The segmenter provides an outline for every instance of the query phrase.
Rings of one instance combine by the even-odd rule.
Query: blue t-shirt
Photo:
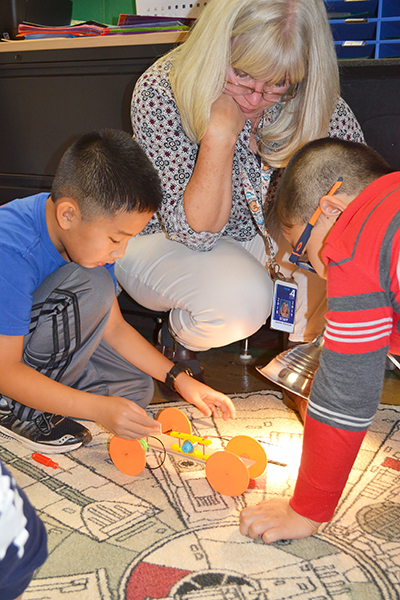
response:
[[[45,208],[49,193],[42,193],[29,197],[15,200],[0,207],[0,334],[12,336],[26,335],[29,331],[33,294],[47,276],[63,265],[67,264],[52,242],[47,228]],[[114,265],[106,265],[109,271],[115,282]]]

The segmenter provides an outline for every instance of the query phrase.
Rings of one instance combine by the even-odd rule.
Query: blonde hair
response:
[[[206,132],[210,116],[211,105],[224,90],[227,69],[230,65],[247,73],[254,78],[275,83],[285,77],[292,83],[300,82],[296,98],[280,106],[279,116],[272,122],[257,130],[259,152],[264,162],[275,168],[285,166],[293,154],[308,141],[327,135],[331,117],[339,97],[339,81],[336,54],[323,0],[211,0],[202,12],[187,40],[170,54],[173,63],[170,80],[185,133],[194,142],[199,143]]]

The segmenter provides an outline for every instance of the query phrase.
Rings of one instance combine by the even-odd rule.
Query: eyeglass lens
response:
[[[288,87],[285,91],[280,92],[279,89],[286,86],[267,86],[272,88],[274,87],[277,89],[272,91],[263,89],[262,91],[258,92],[255,89],[236,82],[228,81],[226,82],[226,86],[233,95],[250,95],[256,92],[257,93],[261,94],[265,100],[269,99],[270,97],[274,96],[280,99],[280,101],[289,100],[295,97],[297,92],[298,84],[293,84]]]

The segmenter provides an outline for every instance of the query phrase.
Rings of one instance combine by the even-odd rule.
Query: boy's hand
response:
[[[99,399],[97,415],[93,420],[97,421],[112,433],[122,438],[129,439],[137,439],[161,433],[161,424],[148,416],[145,410],[140,407],[134,402],[121,397],[107,396],[97,396],[96,399]]]
[[[234,405],[229,397],[217,391],[189,376],[185,373],[180,373],[175,380],[175,385],[176,389],[179,393],[186,401],[195,406],[207,417],[212,415],[217,418],[222,414],[223,419],[236,418],[236,410]]]
[[[240,533],[254,539],[261,537],[264,542],[271,543],[279,540],[290,539],[298,539],[310,536],[316,533],[320,524],[322,524],[302,516],[294,511],[289,504],[289,499],[283,498],[273,498],[273,499],[261,502],[256,505],[250,506],[242,510],[240,514]]]

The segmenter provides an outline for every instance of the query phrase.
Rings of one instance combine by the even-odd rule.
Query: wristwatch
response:
[[[170,390],[176,391],[175,384],[175,380],[178,375],[183,372],[192,377],[193,377],[193,373],[189,367],[185,363],[181,362],[176,362],[166,376],[165,383]]]

